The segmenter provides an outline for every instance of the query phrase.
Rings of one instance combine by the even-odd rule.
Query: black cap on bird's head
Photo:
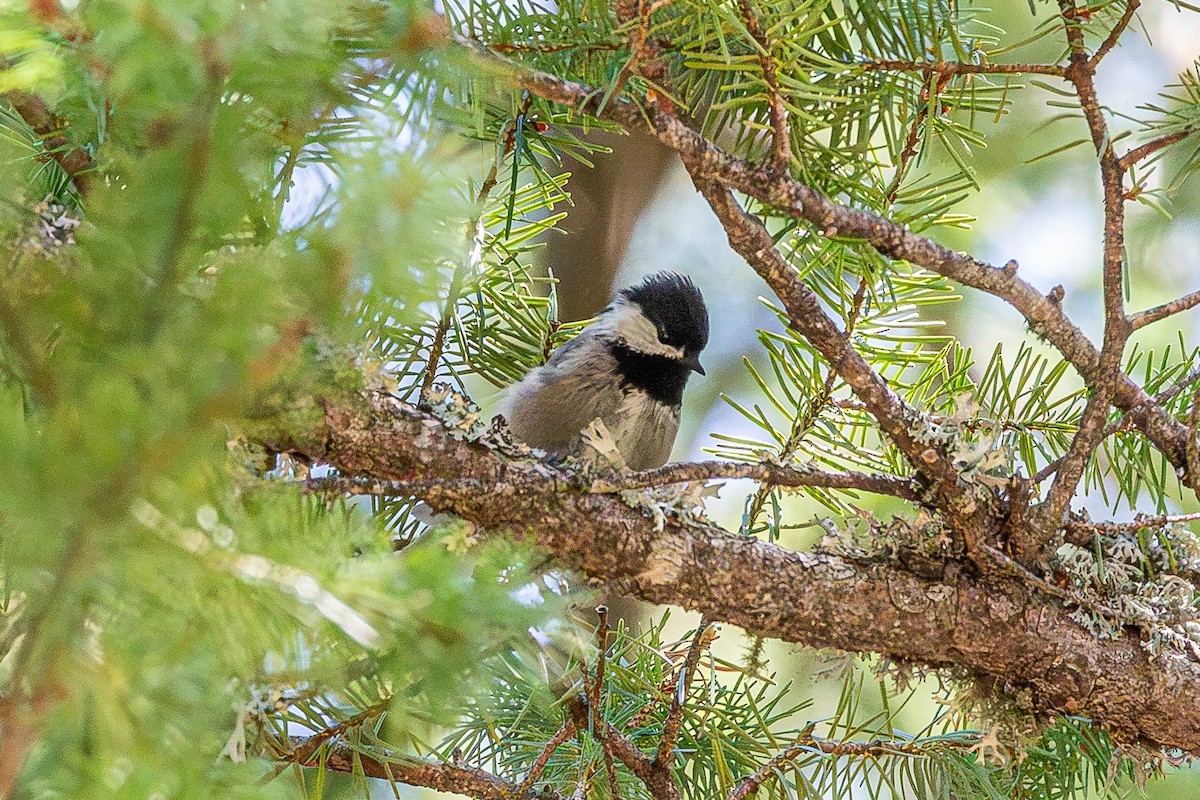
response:
[[[709,322],[707,310],[701,293],[688,277],[674,272],[664,271],[649,276],[641,283],[620,291],[621,296],[640,307],[643,314],[656,326],[660,343],[683,351],[686,365],[695,371],[705,374],[698,357],[708,342]]]

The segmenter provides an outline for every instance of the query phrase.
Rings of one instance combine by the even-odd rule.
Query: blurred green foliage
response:
[[[1,100],[0,264],[0,430],[9,474],[0,490],[3,643],[0,676],[6,701],[27,708],[26,726],[3,731],[11,747],[19,736],[32,745],[17,790],[21,796],[191,797],[289,796],[286,781],[260,788],[263,764],[217,756],[246,719],[253,694],[279,684],[330,693],[370,674],[377,702],[398,701],[390,722],[396,742],[424,731],[487,674],[474,668],[483,652],[531,645],[526,629],[548,618],[556,603],[514,599],[525,555],[510,548],[463,547],[432,539],[397,554],[385,520],[354,504],[308,496],[235,436],[237,420],[254,397],[284,373],[309,370],[315,357],[306,333],[349,346],[340,356],[350,367],[362,342],[353,309],[369,294],[388,300],[393,325],[435,297],[468,242],[474,204],[459,191],[467,175],[455,165],[463,146],[428,125],[396,141],[401,111],[376,92],[423,58],[421,42],[404,39],[430,12],[421,4],[309,2],[130,2],[84,2],[70,15],[39,22],[7,3],[0,11],[0,89],[38,92],[56,113],[67,144],[93,156],[85,195],[76,191],[13,107]],[[319,175],[325,193],[299,220],[282,218],[289,192]],[[425,64],[446,83],[460,80],[454,67]]]

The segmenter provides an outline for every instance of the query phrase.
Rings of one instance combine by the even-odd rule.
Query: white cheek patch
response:
[[[602,326],[602,330],[631,349],[637,352],[677,359],[682,359],[684,355],[681,349],[664,344],[659,340],[656,328],[636,304],[629,302],[620,297],[611,307],[602,314],[597,323]]]

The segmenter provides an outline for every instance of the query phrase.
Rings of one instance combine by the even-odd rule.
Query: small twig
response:
[[[819,391],[810,400],[804,413],[796,415],[787,439],[778,453],[778,460],[785,461],[792,458],[805,438],[818,421],[825,408],[832,400],[837,374],[835,370],[829,369]],[[753,531],[772,490],[779,485],[766,480],[762,480],[752,499],[742,533],[747,536]],[[852,338],[866,299],[867,279],[862,277],[851,302],[851,307],[846,318],[846,339]]]
[[[928,104],[924,103],[916,112],[897,162],[893,178],[886,190],[884,195],[889,203],[894,203],[912,158],[916,156],[920,139],[920,130],[928,114]]]
[[[773,51],[774,42],[768,39],[761,29],[758,18],[751,5],[751,0],[738,0],[738,5],[747,30],[756,45],[760,66],[767,89],[769,114],[772,128],[772,155],[770,168],[773,173],[780,175],[787,175],[791,157],[790,133],[785,102],[778,78]]]
[[[913,71],[925,73],[936,73],[953,76],[977,74],[981,75],[994,74],[1040,74],[1061,77],[1065,75],[1065,67],[1052,64],[972,64],[961,62],[947,62],[937,61],[921,62],[902,60],[877,60],[853,65],[862,69],[878,71]]]
[[[1089,62],[1093,68],[1115,47],[1119,39],[1130,23],[1140,4],[1140,0],[1128,0],[1125,10],[1121,17],[1092,57]]]
[[[361,774],[395,783],[431,788],[438,791],[465,795],[481,800],[564,800],[558,792],[550,790],[517,794],[518,787],[485,770],[465,768],[450,764],[405,757],[394,760],[381,760],[359,752],[346,745],[326,744],[323,753],[318,754],[314,747],[303,760],[298,755],[309,750],[306,744],[309,737],[293,736],[289,738],[291,749],[276,756],[280,760],[305,766],[319,766],[332,771],[351,774]]]
[[[640,780],[647,784],[655,779],[653,763],[645,754],[609,722],[601,719],[601,724],[590,731],[593,738],[602,744],[619,761],[623,764]],[[587,708],[589,698],[581,694],[567,696],[565,703],[569,713],[578,730],[588,730],[591,717]]]
[[[1055,530],[1060,526],[1086,468],[1087,462],[1103,438],[1110,405],[1108,388],[1102,386],[1094,391],[1085,406],[1078,428],[1066,454],[1055,462],[1055,477],[1044,503],[1038,509],[1047,530]]]
[[[1136,330],[1180,312],[1190,309],[1200,304],[1200,290],[1163,304],[1132,315],[1130,321],[1132,329]]]
[[[705,461],[680,464],[675,464],[625,475],[621,481],[622,488],[632,489],[704,480],[749,478],[760,481],[766,485],[784,488],[821,488],[855,490],[892,496],[910,500],[918,500],[920,496],[917,486],[910,478],[875,474],[820,472],[766,464],[742,464],[720,461]]]
[[[781,767],[806,752],[812,752],[814,740],[811,734],[814,725],[810,724],[799,736],[798,742],[770,759],[755,772],[730,790],[725,800],[745,800],[756,793],[760,786]]]
[[[924,86],[920,97],[923,101],[915,114],[903,147],[896,164],[895,173],[891,182],[885,191],[885,197],[889,203],[894,203],[911,162],[917,156],[920,139],[920,133],[927,119],[931,105],[937,107],[939,97],[947,85],[958,72],[953,69],[932,69],[925,74],[929,82]]]
[[[388,710],[391,701],[386,701],[370,707],[336,724],[303,738],[302,743],[292,748],[283,758],[298,763],[304,763],[310,760],[320,746],[336,738],[340,738],[348,731],[382,715]]]
[[[610,749],[605,740],[602,745],[606,775],[610,788],[610,800],[620,800],[619,778],[615,766],[614,758]]]
[[[86,196],[90,187],[88,170],[93,164],[92,158],[85,149],[71,146],[70,141],[63,132],[67,125],[54,114],[46,102],[39,97],[19,90],[13,90],[2,95],[39,138],[44,152],[44,156],[53,159],[70,178],[81,196]],[[0,70],[5,66],[0,60]]]
[[[1135,531],[1148,528],[1160,528],[1173,524],[1200,521],[1200,512],[1186,514],[1149,516],[1140,515],[1132,522],[1099,522],[1072,520],[1065,525],[1068,529],[1110,534]]]
[[[576,733],[577,727],[575,721],[567,720],[547,743],[532,765],[529,771],[516,790],[515,797],[523,797],[530,794],[533,786],[540,777],[553,754],[557,749]]]
[[[1188,374],[1171,386],[1151,397],[1147,397],[1142,404],[1152,404],[1157,407],[1161,407],[1167,402],[1191,386],[1200,379],[1200,370]],[[1130,416],[1139,406],[1134,406],[1116,417],[1105,426],[1101,439],[1102,440],[1129,426]],[[1032,477],[1031,481],[1035,484],[1040,483],[1057,471],[1065,459],[1065,455],[1047,464]]]
[[[497,43],[491,45],[491,49],[500,53],[554,53],[566,51],[593,52],[613,51],[619,49],[622,45],[616,42],[583,44],[577,43],[545,44]]]
[[[918,756],[927,755],[931,748],[923,743],[903,740],[838,741],[812,736],[812,724],[799,735],[797,743],[773,757],[754,773],[730,790],[725,800],[745,800],[753,795],[767,779],[776,774],[782,766],[805,754],[820,753],[824,755],[870,757],[876,757],[899,754]],[[976,735],[953,740],[941,739],[933,747],[948,749],[971,749],[977,745],[980,737]]]
[[[1121,168],[1126,170],[1140,161],[1167,147],[1180,141],[1197,132],[1197,128],[1186,128],[1144,143],[1123,155],[1118,161]]]
[[[1193,390],[1188,419],[1188,436],[1186,452],[1187,464],[1187,474],[1186,479],[1194,492],[1200,487],[1200,442],[1197,441],[1197,437],[1200,432],[1200,389]]]
[[[419,394],[421,401],[425,401],[435,382],[447,335],[454,318],[456,308],[465,275],[464,265],[460,264],[455,267],[448,291],[443,312],[436,326],[426,362],[426,367]]]
[[[437,372],[451,324],[453,323],[456,307],[466,276],[466,267],[461,263],[456,266],[451,279],[443,312],[436,326],[426,362],[425,372],[418,395],[422,401],[426,399],[437,377]],[[498,164],[515,146],[517,127],[532,106],[534,95],[527,93],[512,125],[511,124],[506,134],[500,155],[493,163],[477,195],[476,204],[482,204],[497,183]],[[513,158],[520,159],[520,153],[515,153]]]
[[[713,623],[709,618],[703,617],[697,629],[680,670],[672,696],[667,716],[654,761],[655,766],[661,769],[668,769],[671,765],[683,717],[683,703],[689,693],[693,675],[698,665],[703,649],[711,643],[711,639],[708,635]]]
[[[596,608],[596,612],[599,617],[599,623],[597,633],[597,644],[598,652],[595,679],[592,688],[592,695],[590,703],[593,717],[593,730],[598,730],[603,717],[601,707],[602,691],[606,661],[608,630],[608,606],[601,605]]]

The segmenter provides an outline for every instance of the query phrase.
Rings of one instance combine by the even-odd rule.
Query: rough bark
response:
[[[503,457],[482,444],[456,439],[440,421],[382,393],[342,392],[319,399],[320,425],[312,412],[300,415],[310,423],[290,430],[294,414],[259,419],[255,437],[272,448],[299,451],[333,465],[346,474],[396,482],[393,488],[422,498],[436,510],[456,513],[486,529],[499,529],[535,543],[594,581],[605,582],[644,600],[698,610],[710,619],[737,625],[751,633],[806,645],[885,654],[889,657],[936,666],[953,666],[1015,692],[1027,693],[1032,708],[1092,717],[1121,740],[1200,753],[1200,666],[1179,655],[1148,656],[1135,629],[1126,629],[1116,640],[1100,640],[1072,621],[1063,603],[1014,576],[997,572],[979,574],[947,562],[941,570],[912,570],[891,561],[856,560],[831,553],[804,553],[732,534],[712,524],[666,516],[657,530],[655,520],[615,496],[578,489],[568,473]]]

